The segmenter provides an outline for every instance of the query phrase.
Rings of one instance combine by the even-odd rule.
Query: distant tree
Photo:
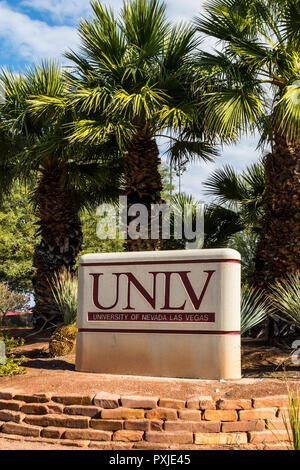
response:
[[[255,269],[255,258],[257,249],[258,239],[259,238],[257,233],[249,228],[245,228],[244,230],[233,235],[232,239],[228,242],[228,247],[235,249],[241,254],[242,262],[241,266],[242,276],[242,285],[251,285],[253,281]]]
[[[80,218],[82,225],[83,240],[82,249],[79,254],[77,259],[78,261],[79,257],[85,254],[92,253],[120,252],[124,250],[124,241],[116,237],[116,239],[109,239],[103,240],[99,239],[96,233],[97,225],[99,218],[96,214],[96,206],[95,209],[91,211],[85,209],[80,212]]]
[[[9,289],[8,285],[4,283],[0,283],[0,325],[4,324],[4,320],[6,315],[9,311],[14,311],[18,310],[25,311],[29,308],[29,297],[23,293],[19,292],[15,292]]]
[[[38,220],[35,214],[35,209],[30,192],[24,185],[15,182],[11,190],[10,194],[5,196],[0,204],[0,282],[7,283],[9,288],[15,291],[24,291],[30,293],[33,291],[32,281],[36,270],[33,266],[33,259],[35,247],[40,241],[40,237],[36,237],[36,224]],[[99,218],[96,214],[96,206],[93,210],[82,209],[79,214],[82,227],[82,249],[79,253],[77,259],[82,255],[88,253],[117,252],[123,250],[123,241],[117,238],[116,240],[101,240],[97,237],[96,230]]]
[[[33,289],[32,282],[35,272],[33,265],[34,246],[40,240],[36,236],[36,225],[37,219],[34,214],[34,209],[30,199],[29,191],[22,185],[15,183],[12,188],[10,194],[5,196],[0,203],[0,282],[5,282],[12,290],[21,291],[32,292]]]
[[[171,167],[164,164],[162,164],[159,169],[161,175],[162,181],[162,199],[167,202],[168,202],[174,192],[175,187],[173,183],[173,171]]]

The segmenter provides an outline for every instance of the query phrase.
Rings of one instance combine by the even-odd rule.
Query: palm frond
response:
[[[28,110],[35,120],[35,122],[43,118],[43,123],[46,119],[47,122],[52,121],[59,117],[59,114],[66,109],[69,104],[69,101],[67,97],[61,96],[34,95],[29,95],[27,100],[28,106],[29,104]]]
[[[92,1],[91,4],[95,17],[92,19],[79,21],[79,35],[82,41],[81,50],[84,56],[88,57],[93,60],[93,64],[105,71],[113,71],[122,60],[125,49],[125,39],[123,34],[117,23],[115,16],[111,8],[107,8],[101,5],[99,1]],[[68,54],[73,59],[75,54]]]
[[[120,147],[124,140],[129,140],[132,135],[132,127],[128,121],[121,121],[117,122],[89,120],[80,120],[73,123],[69,124],[70,131],[69,138],[69,143],[74,143],[79,142],[83,144],[98,145],[105,144],[110,137],[114,135]]]
[[[300,115],[298,103],[299,59],[299,28],[300,8],[297,2],[290,0],[267,1],[261,0],[209,0],[205,6],[203,16],[195,20],[197,30],[201,33],[218,39],[222,50],[211,54],[200,54],[199,61],[200,78],[198,84],[201,91],[205,91],[205,85],[211,87],[206,92],[207,100],[204,104],[209,127],[222,135],[230,137],[234,132],[238,135],[256,127],[263,133],[260,144],[272,139],[275,133],[281,133],[293,142],[297,141],[299,134],[299,119]],[[203,73],[205,66],[208,66],[208,77]],[[267,119],[262,123],[263,117],[271,115],[272,119]]]
[[[248,37],[253,28],[255,21],[253,17],[251,22],[247,15],[247,0],[243,3],[235,0],[212,0],[204,4],[204,14],[200,17],[195,19],[195,21],[198,31],[222,41],[230,41],[234,38],[243,38]]]
[[[108,87],[104,86],[97,86],[94,88],[86,88],[79,83],[78,84],[77,89],[72,95],[72,106],[78,108],[80,114],[86,113],[88,114],[96,112],[100,110],[105,111],[111,103],[112,97],[112,91]]]
[[[134,121],[138,117],[146,121],[150,119],[157,111],[162,105],[164,110],[164,104],[166,101],[167,96],[165,92],[146,83],[141,89],[134,93],[130,93],[123,89],[117,90],[113,97],[113,100],[108,110],[108,114],[111,110],[113,114],[121,113],[126,119]]]
[[[207,188],[205,192],[208,195],[212,195],[216,199],[219,204],[232,206],[236,208],[238,204],[242,202],[244,198],[246,193],[246,189],[243,183],[241,177],[237,173],[234,168],[226,164],[223,168],[215,170],[212,174],[204,183],[205,188]]]
[[[252,90],[248,91],[242,88],[234,88],[232,89],[226,89],[215,91],[207,95],[203,102],[203,111],[207,128],[218,135],[223,138],[235,138],[237,133],[246,132],[249,127],[253,131],[259,116],[262,114],[262,104],[260,98],[252,93]]]
[[[204,229],[205,235],[204,244],[204,248],[214,248],[227,247],[229,242],[235,234],[241,232],[245,228],[242,219],[238,213],[216,204],[210,204],[205,208],[204,217]]]
[[[281,16],[283,25],[282,26],[284,37],[289,43],[294,43],[298,49],[300,45],[300,6],[298,2],[293,0],[285,0],[285,8],[282,8],[281,12]]]
[[[169,33],[164,35],[164,42],[162,48],[162,58],[159,64],[160,68],[160,75],[162,79],[169,77],[173,72],[178,76],[178,71],[182,66],[182,72],[184,72],[183,68],[190,65],[191,54],[195,52],[201,40],[196,36],[194,28],[189,24],[181,23],[181,24],[174,26],[170,29]]]
[[[93,208],[102,203],[114,203],[118,198],[122,191],[123,183],[123,169],[119,157],[115,155],[115,158],[111,158],[107,161],[91,163],[79,163],[72,161],[65,164],[65,178],[63,182],[67,187],[72,187],[75,193],[76,203],[78,208]]]
[[[186,110],[182,108],[178,107],[171,107],[167,105],[163,105],[159,113],[158,119],[161,124],[161,127],[164,128],[178,129],[188,127],[192,122],[193,116],[189,112],[188,105]]]
[[[191,136],[183,135],[174,140],[172,144],[168,148],[166,154],[170,160],[173,164],[177,165],[183,162],[190,161],[196,161],[201,160],[211,162],[219,155],[219,153],[216,147],[212,142],[204,140],[204,138],[200,140],[196,138],[194,140]]]
[[[259,226],[264,213],[264,198],[266,185],[264,168],[262,163],[258,162],[248,167],[239,175],[232,166],[227,165],[221,169],[215,170],[204,184],[207,189],[206,194],[213,196],[216,202],[235,211],[238,211],[243,221],[254,228]]]
[[[13,133],[24,133],[29,138],[31,134],[41,134],[45,126],[45,118],[50,106],[57,108],[58,104],[62,107],[61,101],[66,91],[66,84],[64,80],[61,65],[55,60],[51,61],[45,61],[27,68],[25,74],[15,74],[8,70],[2,70],[0,79],[6,91],[6,98],[5,102],[1,107],[1,114],[8,130]],[[32,113],[35,104],[36,112]],[[30,100],[32,108],[30,110],[29,102]]]
[[[277,52],[277,48],[267,46],[265,43],[257,41],[253,41],[253,38],[248,40],[240,40],[233,43],[231,48],[233,52],[237,54],[241,59],[241,61],[245,63],[253,69],[258,69],[265,66],[269,67],[272,66],[272,63],[276,57]]]
[[[283,95],[274,109],[274,114],[273,118],[277,129],[279,129],[282,133],[286,135],[289,140],[294,141],[299,138],[300,128],[300,81],[298,80],[293,84],[286,87]]]
[[[125,1],[121,13],[122,22],[121,23],[121,29],[129,44],[135,46],[142,51],[145,58],[154,56],[159,54],[165,35],[169,29],[169,25],[166,19],[166,4],[158,0],[132,0],[130,1]]]

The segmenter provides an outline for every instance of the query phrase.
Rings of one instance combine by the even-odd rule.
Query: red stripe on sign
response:
[[[99,312],[88,312],[88,321],[93,321],[112,322],[116,321],[129,322],[181,322],[204,323],[215,322],[215,313],[210,312],[198,313],[193,312],[191,313],[186,312],[184,313],[159,313],[155,312],[151,313],[147,312],[130,312],[126,313],[122,312],[105,313]]]
[[[77,332],[86,332],[121,333],[148,333],[171,334],[192,334],[215,335],[240,335],[240,331],[232,331],[210,330],[165,330],[143,329],[99,329],[83,328],[79,328]]]
[[[113,262],[91,263],[80,263],[80,266],[111,266],[134,265],[155,265],[174,264],[178,264],[211,263],[235,263],[240,264],[241,262],[240,260],[228,259],[207,259],[203,260],[182,260],[174,261],[176,260],[166,261],[150,261],[122,262]]]

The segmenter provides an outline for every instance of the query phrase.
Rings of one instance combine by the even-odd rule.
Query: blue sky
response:
[[[79,43],[76,29],[76,25],[79,19],[90,14],[89,0],[0,0],[0,39],[1,43],[0,56],[0,66],[8,66],[14,70],[23,69],[26,65],[48,57],[57,57],[63,59],[63,52],[71,48],[76,49]],[[190,165],[182,178],[182,190],[188,193],[192,193],[197,199],[203,199],[202,183],[214,169],[225,164],[231,164],[239,171],[258,159],[259,155],[255,150],[257,140],[256,136],[242,139],[240,144],[223,148],[220,155],[213,164],[199,163]],[[167,3],[169,16],[177,21],[188,19],[201,12],[202,0],[168,0]],[[122,0],[107,0],[106,2],[117,10],[122,5]]]

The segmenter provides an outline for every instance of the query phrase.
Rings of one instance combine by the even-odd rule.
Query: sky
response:
[[[55,57],[64,61],[63,54],[69,49],[77,50],[79,43],[76,26],[80,18],[89,16],[91,12],[89,0],[0,0],[0,67],[7,66],[13,70],[23,69],[28,65],[46,58]],[[259,159],[260,155],[256,150],[257,136],[252,136],[247,138],[243,138],[241,142],[234,146],[228,146],[221,149],[220,156],[212,163],[199,162],[189,165],[181,178],[181,190],[194,196],[197,200],[206,200],[204,191],[203,183],[215,168],[219,168],[226,164],[232,165],[237,171],[241,171],[251,164]],[[200,13],[203,4],[203,0],[167,0],[168,16],[175,21],[188,20]],[[123,0],[108,0],[103,2],[110,5],[117,11]],[[175,178],[175,184],[178,189],[178,178]]]

